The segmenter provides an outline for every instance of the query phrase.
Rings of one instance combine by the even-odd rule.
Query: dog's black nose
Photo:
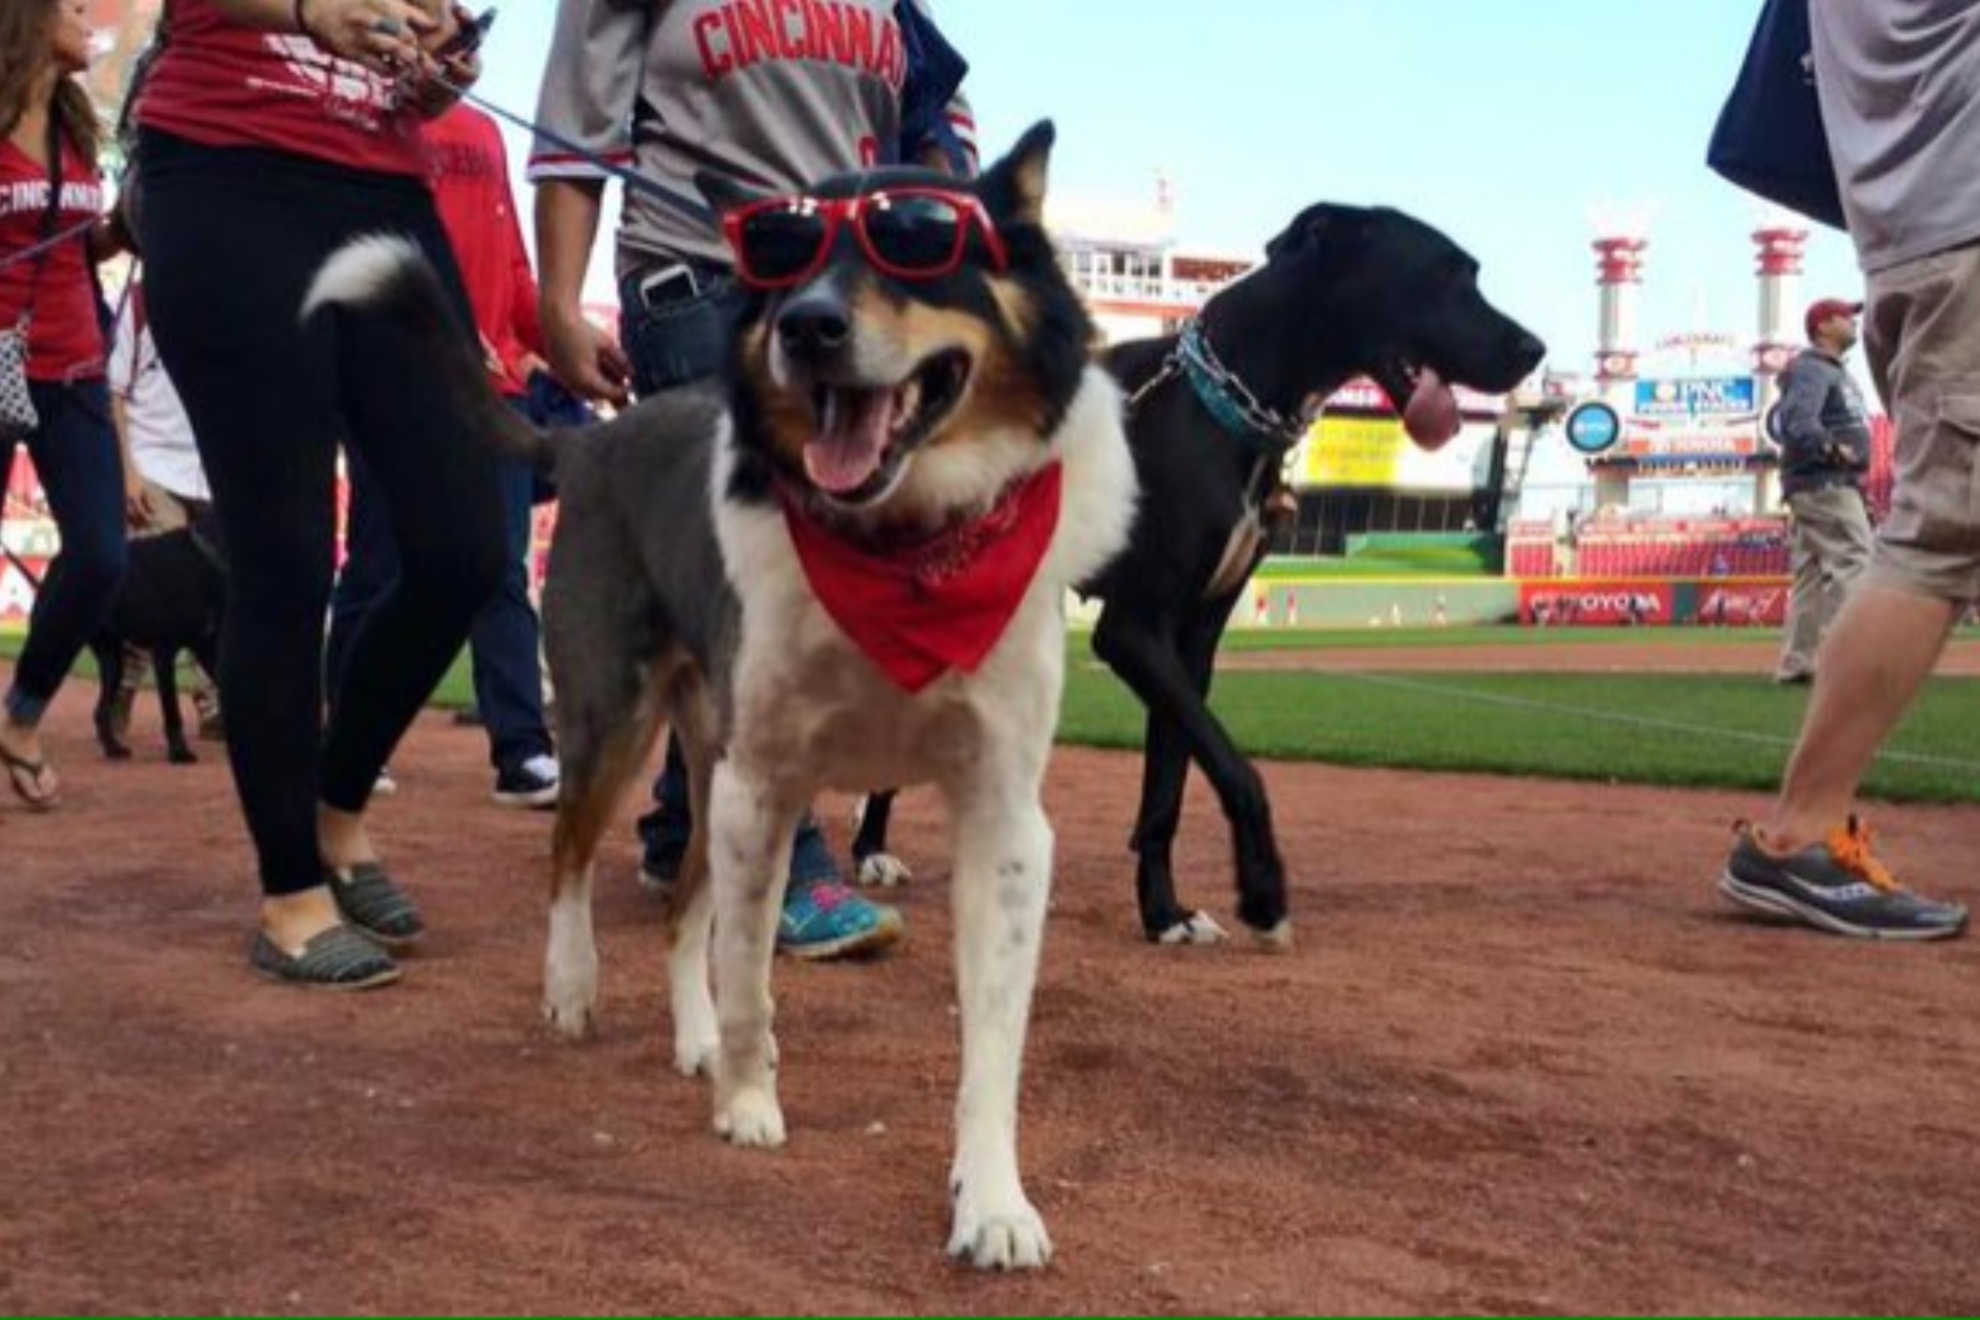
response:
[[[806,295],[786,305],[777,317],[777,334],[786,351],[795,358],[814,359],[842,349],[850,340],[852,327],[849,313],[839,298],[823,295]]]
[[[1519,337],[1517,347],[1517,355],[1530,366],[1536,365],[1545,357],[1546,347],[1543,341],[1530,333],[1522,332]]]

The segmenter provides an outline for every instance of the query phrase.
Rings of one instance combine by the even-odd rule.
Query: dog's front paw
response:
[[[766,1089],[752,1087],[741,1089],[717,1106],[714,1118],[715,1131],[733,1145],[744,1148],[771,1149],[782,1147],[786,1140],[784,1117],[774,1094]]]
[[[913,877],[909,867],[897,858],[885,853],[875,853],[860,861],[857,873],[857,880],[860,885],[869,887],[894,888],[908,884]]]
[[[947,1247],[950,1257],[967,1261],[978,1269],[1003,1271],[1040,1269],[1049,1263],[1054,1248],[1041,1216],[1020,1191],[1003,1197],[975,1199],[966,1184],[957,1194],[952,1233]]]
[[[1164,946],[1207,946],[1221,943],[1227,939],[1227,934],[1223,927],[1206,913],[1199,911],[1192,913],[1187,919],[1172,926],[1161,933],[1157,942]]]
[[[683,1077],[693,1078],[700,1075],[713,1078],[720,1052],[720,1036],[712,1017],[704,1023],[695,1022],[684,1016],[675,1022],[674,1061],[676,1069]]]
[[[573,1001],[546,993],[542,1006],[543,1021],[556,1034],[575,1041],[589,1038],[596,1033],[596,1009],[594,1003]]]
[[[587,966],[580,961],[576,966],[551,957],[546,963],[542,1010],[545,1023],[556,1033],[572,1040],[585,1039],[595,1033],[597,1010],[597,965],[594,958]]]

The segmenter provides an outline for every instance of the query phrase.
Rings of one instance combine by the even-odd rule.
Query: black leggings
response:
[[[459,651],[477,611],[499,584],[505,563],[497,457],[420,365],[424,356],[405,331],[374,316],[340,311],[300,321],[304,294],[327,256],[355,236],[391,231],[422,246],[452,295],[463,335],[471,335],[466,297],[443,230],[423,181],[356,171],[280,152],[205,147],[149,130],[139,146],[148,307],[162,357],[186,404],[222,525],[231,583],[220,661],[229,756],[267,895],[291,894],[322,883],[316,816],[318,802],[346,811],[362,811],[381,766]],[[383,492],[404,571],[355,635],[335,717],[322,726],[322,642],[333,571],[334,465],[340,439],[359,453]]]

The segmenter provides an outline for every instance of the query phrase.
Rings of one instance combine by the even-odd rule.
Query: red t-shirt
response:
[[[0,267],[0,328],[15,326],[34,289],[27,372],[29,379],[52,383],[100,376],[104,373],[105,348],[84,236],[72,235],[47,252],[45,263],[29,258]],[[40,243],[50,187],[49,171],[8,140],[0,139],[0,254],[18,254]],[[105,200],[102,181],[65,137],[62,196],[54,230],[59,234],[102,215]]]
[[[165,47],[143,90],[137,113],[139,123],[209,146],[273,148],[370,171],[416,176],[423,173],[416,112],[397,86],[358,65],[330,56],[305,35],[257,30],[231,19],[210,0],[178,0],[169,10]]]
[[[516,215],[503,137],[492,117],[463,104],[423,126],[430,182],[439,214],[450,239],[498,390],[509,397],[523,394],[528,386],[519,362],[528,353],[543,354],[537,315],[537,289]]]

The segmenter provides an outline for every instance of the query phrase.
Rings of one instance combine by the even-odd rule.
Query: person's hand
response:
[[[134,470],[127,468],[124,474],[124,507],[126,523],[131,530],[143,530],[151,526],[156,515],[143,481]]]
[[[587,400],[624,406],[629,397],[627,386],[631,376],[630,361],[612,337],[584,317],[579,307],[554,305],[543,308],[542,333],[551,373],[574,393]]]
[[[429,41],[437,47],[455,30],[451,11],[419,0],[299,0],[295,10],[307,35],[328,52],[390,78],[418,68]]]
[[[546,359],[536,353],[525,350],[515,364],[516,375],[525,383],[538,374],[542,374],[554,377],[555,375]]]

